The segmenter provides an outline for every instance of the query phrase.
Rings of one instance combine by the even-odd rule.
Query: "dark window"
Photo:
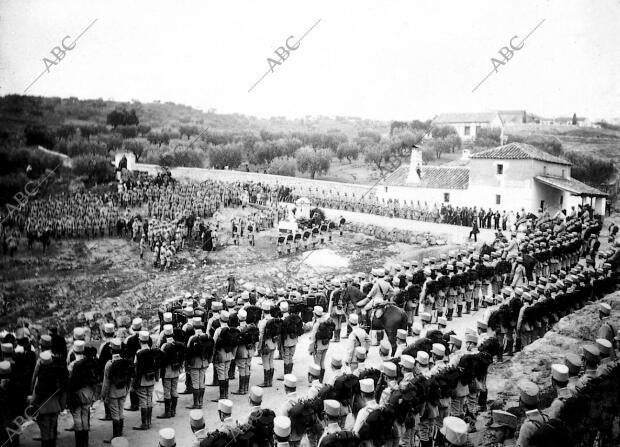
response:
[[[500,205],[501,203],[501,195],[496,195],[496,205]]]
[[[464,129],[464,134],[465,136],[469,136],[470,134],[470,126],[465,126]]]
[[[450,200],[450,194],[448,193],[444,193],[444,202],[448,203]]]
[[[540,205],[540,209],[543,210],[544,210],[544,205],[545,201],[543,200],[541,200]]]
[[[503,164],[497,164],[497,173],[498,175],[502,175],[503,173]]]
[[[564,195],[560,196],[560,206],[564,205],[563,204],[563,196]]]

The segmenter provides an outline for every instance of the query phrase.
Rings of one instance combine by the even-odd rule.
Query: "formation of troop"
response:
[[[147,317],[102,323],[102,342],[91,341],[85,328],[76,326],[68,341],[55,327],[36,338],[26,326],[1,334],[0,411],[5,428],[0,441],[18,445],[22,414],[33,415],[39,427],[43,447],[56,446],[58,414],[66,408],[72,412],[76,447],[88,447],[91,407],[96,399],[104,401],[104,419],[112,424],[107,442],[119,447],[126,444],[125,411],[140,412],[134,430],[149,430],[152,424],[155,384],[163,388],[163,411],[155,418],[175,419],[180,394],[191,395],[189,421],[197,445],[258,445],[299,446],[304,439],[312,446],[421,446],[508,445],[513,441],[522,446],[612,445],[612,423],[619,407],[618,331],[607,321],[612,309],[607,303],[599,302],[600,327],[595,341],[567,354],[563,362],[551,366],[551,397],[532,382],[519,383],[520,400],[492,410],[492,423],[482,431],[476,428],[477,417],[487,404],[486,378],[489,367],[540,337],[560,318],[615,289],[620,250],[599,252],[595,242],[603,224],[587,208],[577,215],[531,223],[525,235],[499,236],[492,245],[451,252],[439,256],[328,280],[304,281],[275,290],[259,287],[220,296],[216,290],[187,292],[160,304],[158,327],[149,327]],[[274,379],[283,381],[286,403],[278,411],[261,406],[264,391],[274,387]],[[448,329],[449,321],[482,308],[483,317],[460,337]],[[298,345],[304,332],[309,332],[307,351],[313,360],[306,371],[294,366]],[[237,414],[230,395],[245,395],[252,406],[248,415]],[[216,407],[222,425],[216,429],[205,428],[205,410]],[[159,433],[161,447],[175,446],[175,429],[164,428]],[[252,386],[252,365],[259,357],[262,373],[258,385]],[[297,389],[302,376],[311,385],[308,393],[298,394]],[[590,412],[592,395],[600,396],[594,413]],[[373,346],[377,346],[380,362],[371,361]],[[218,389],[205,400],[208,383]],[[331,348],[343,342],[345,352]]]
[[[466,226],[471,226],[475,223],[478,228],[484,228],[507,231],[518,226],[528,215],[524,210],[518,211],[495,210],[489,209],[485,210],[476,206],[471,207],[461,206],[454,207],[445,203],[440,204],[417,200],[405,200],[380,198],[373,192],[367,192],[349,193],[315,188],[315,190],[295,190],[288,200],[293,201],[302,196],[307,197],[318,206],[327,208],[373,214],[382,216]]]

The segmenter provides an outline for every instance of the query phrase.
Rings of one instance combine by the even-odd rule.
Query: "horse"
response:
[[[371,319],[370,324],[370,329],[375,330],[384,330],[392,347],[391,355],[394,355],[396,348],[396,335],[398,329],[407,329],[407,315],[404,310],[392,304],[388,304],[381,308],[372,310],[367,317],[367,321]]]
[[[43,249],[44,254],[47,248],[51,243],[51,230],[45,230],[43,231],[28,231],[27,234],[28,243],[28,247],[30,250],[35,242],[41,242]]]

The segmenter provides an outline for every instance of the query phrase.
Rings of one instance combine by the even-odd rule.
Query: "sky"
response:
[[[294,118],[308,115],[349,116],[386,120],[426,119],[445,112],[469,112],[520,109],[545,117],[578,115],[595,119],[620,117],[620,0],[488,1],[297,1],[81,0],[0,0],[0,95],[15,93],[48,96],[172,102],[221,113],[240,113],[262,117],[279,116]],[[75,37],[84,33],[59,61],[51,52],[57,45],[71,47]],[[308,32],[284,60],[274,53],[281,45],[295,47],[298,39]],[[503,47],[517,46],[531,32],[521,47],[506,59],[498,53]],[[471,91],[490,73],[491,74],[475,91]],[[248,92],[264,74],[268,74]]]

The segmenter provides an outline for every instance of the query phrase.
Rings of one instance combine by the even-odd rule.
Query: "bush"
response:
[[[606,181],[614,174],[615,170],[613,162],[604,160],[590,155],[571,151],[566,153],[565,156],[573,165],[571,171],[571,176],[576,179],[585,183],[595,186],[600,184]]]
[[[297,169],[302,172],[306,172],[310,174],[311,178],[314,179],[316,174],[326,173],[331,165],[332,152],[328,149],[323,149],[315,150],[311,147],[305,146],[297,150],[295,158],[297,165]]]
[[[169,167],[176,167],[180,166],[185,167],[198,167],[200,168],[204,166],[204,154],[198,149],[190,148],[180,149],[182,148],[174,150],[168,150],[158,159],[158,164]]]
[[[28,165],[32,166],[32,170],[29,174],[31,178],[38,177],[44,173],[46,169],[53,169],[59,164],[60,160],[57,156],[47,154],[37,149],[31,148],[2,148],[0,151],[0,175],[5,175],[25,173]]]
[[[132,138],[136,138],[138,135],[138,127],[135,125],[121,125],[116,128],[116,131],[125,139]]]
[[[23,191],[28,179],[24,172],[16,172],[6,175],[0,176],[0,204],[5,205],[7,203],[14,206],[18,206],[18,203],[14,199],[15,194]],[[3,214],[7,209],[2,209]]]
[[[557,137],[546,135],[529,135],[524,137],[516,136],[517,135],[508,137],[508,141],[513,142],[522,142],[526,144],[529,144],[553,155],[558,156],[562,156],[563,152],[563,148],[561,142]]]
[[[114,178],[114,168],[109,158],[103,156],[90,154],[88,155],[79,155],[72,158],[73,164],[73,171],[76,175],[84,178],[84,182],[89,185],[111,182]]]
[[[209,162],[211,166],[220,169],[224,169],[225,167],[236,168],[243,162],[243,145],[240,143],[228,143],[230,144],[219,145],[217,146],[211,145],[208,150],[209,156]]]
[[[24,130],[24,135],[27,146],[33,146],[40,145],[48,149],[53,149],[55,145],[55,141],[54,134],[46,127],[38,125],[28,125]]]
[[[484,148],[491,147],[499,146],[501,143],[501,128],[480,128],[476,133],[475,146]]]
[[[358,145],[352,142],[348,142],[339,144],[336,153],[337,158],[341,161],[345,158],[350,162],[353,160],[357,160],[360,152],[360,149]]]
[[[295,159],[287,157],[278,157],[272,160],[267,171],[270,174],[281,175],[286,176],[290,176],[294,177],[296,172],[296,163]]]
[[[423,163],[428,163],[436,158],[436,155],[433,149],[424,149],[422,152],[422,159]]]

